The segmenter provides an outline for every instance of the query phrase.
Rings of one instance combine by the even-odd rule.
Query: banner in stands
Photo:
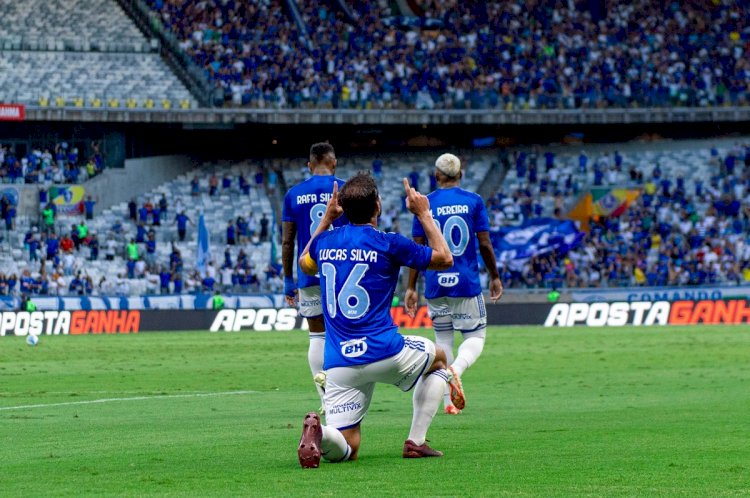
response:
[[[20,104],[0,104],[0,121],[21,121],[25,120],[25,106]]]
[[[579,231],[573,222],[568,220],[563,221],[551,218],[535,218],[526,221],[520,226],[502,228],[499,232],[491,233],[493,245],[496,249],[499,264],[507,264],[511,270],[520,271],[524,263],[532,257],[555,251],[559,255],[563,255],[579,245],[584,233]]]
[[[71,185],[69,186],[54,186],[50,187],[49,194],[51,201],[55,206],[57,215],[77,215],[83,213],[82,205],[85,195],[85,188],[80,185]]]
[[[0,312],[0,336],[118,334],[133,334],[143,332],[203,331],[212,332],[269,331],[307,330],[307,324],[295,308],[260,307],[216,310],[112,310],[42,311],[26,312],[8,311]],[[750,300],[742,299],[723,300],[584,303],[547,303],[487,305],[488,325],[535,325],[549,327],[593,326],[626,326],[717,324],[750,324]],[[418,309],[415,317],[409,317],[402,307],[393,307],[391,313],[394,321],[401,329],[431,328],[426,306]]]
[[[19,203],[20,198],[18,189],[13,187],[5,187],[0,190],[0,197],[6,197],[10,203],[16,207]]]
[[[570,211],[567,216],[570,218],[579,222],[582,229],[589,231],[589,223],[592,217],[616,217],[622,215],[628,208],[640,195],[640,189],[601,187],[595,187],[580,197],[579,201]]]
[[[740,286],[680,287],[641,287],[598,289],[581,289],[571,290],[571,295],[574,302],[652,301],[704,300],[709,299],[750,299],[750,285]]]
[[[66,296],[62,297],[52,296],[31,296],[38,310],[60,311],[87,310],[200,310],[211,309],[212,294],[184,294],[180,295],[105,296]],[[284,308],[284,295],[265,294],[244,295],[225,294],[225,308]],[[20,302],[18,298],[7,296],[0,296],[0,311],[10,311],[19,309]]]

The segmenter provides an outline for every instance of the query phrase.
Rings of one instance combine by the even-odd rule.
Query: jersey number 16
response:
[[[354,320],[360,318],[368,311],[370,303],[370,297],[366,290],[359,284],[369,267],[367,264],[359,263],[355,265],[337,295],[336,288],[336,268],[332,263],[324,262],[321,268],[321,272],[325,278],[325,293],[328,313],[331,318],[335,318],[338,313],[338,309],[340,309],[343,317]]]

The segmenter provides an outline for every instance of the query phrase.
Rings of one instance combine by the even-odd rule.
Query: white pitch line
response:
[[[210,397],[239,395],[252,394],[256,394],[260,393],[259,391],[246,390],[242,391],[230,391],[224,392],[200,393],[164,395],[142,396],[118,398],[110,398],[54,403],[0,407],[0,411],[19,410],[26,409],[68,406],[94,404],[129,401],[137,401],[158,399],[181,398],[187,398]]]

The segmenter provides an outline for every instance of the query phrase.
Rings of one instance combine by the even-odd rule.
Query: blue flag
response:
[[[205,272],[208,264],[211,259],[209,238],[209,234],[205,222],[204,215],[201,211],[199,218],[196,257],[196,268],[201,276],[205,276]]]
[[[278,254],[278,249],[276,241],[277,236],[276,232],[277,228],[276,223],[276,211],[272,206],[272,212],[270,234],[271,245],[270,246],[270,263],[275,266]]]
[[[506,263],[511,270],[520,271],[525,263],[532,257],[555,251],[560,255],[565,254],[579,245],[585,233],[578,230],[572,221],[549,218],[535,218],[528,220],[519,226],[505,227],[498,232],[492,234],[492,240],[497,256],[498,264]]]

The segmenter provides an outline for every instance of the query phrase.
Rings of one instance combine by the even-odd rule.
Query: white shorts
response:
[[[484,295],[480,294],[476,296],[467,298],[461,297],[443,297],[427,300],[428,305],[429,315],[433,322],[437,322],[436,329],[448,326],[452,326],[452,330],[457,330],[463,333],[468,333],[478,331],[486,328],[487,322],[486,309],[483,296]]]
[[[321,297],[321,290],[320,286],[312,286],[298,289],[299,311],[300,316],[307,318],[313,318],[321,316],[323,314]]]
[[[394,356],[369,364],[345,367],[338,367],[327,370],[327,375],[325,391],[326,424],[341,430],[351,428],[359,424],[366,414],[374,391],[375,383],[393,384],[403,391],[409,391],[432,364],[436,353],[436,346],[431,340],[417,336],[404,336],[405,343],[403,349]]]

